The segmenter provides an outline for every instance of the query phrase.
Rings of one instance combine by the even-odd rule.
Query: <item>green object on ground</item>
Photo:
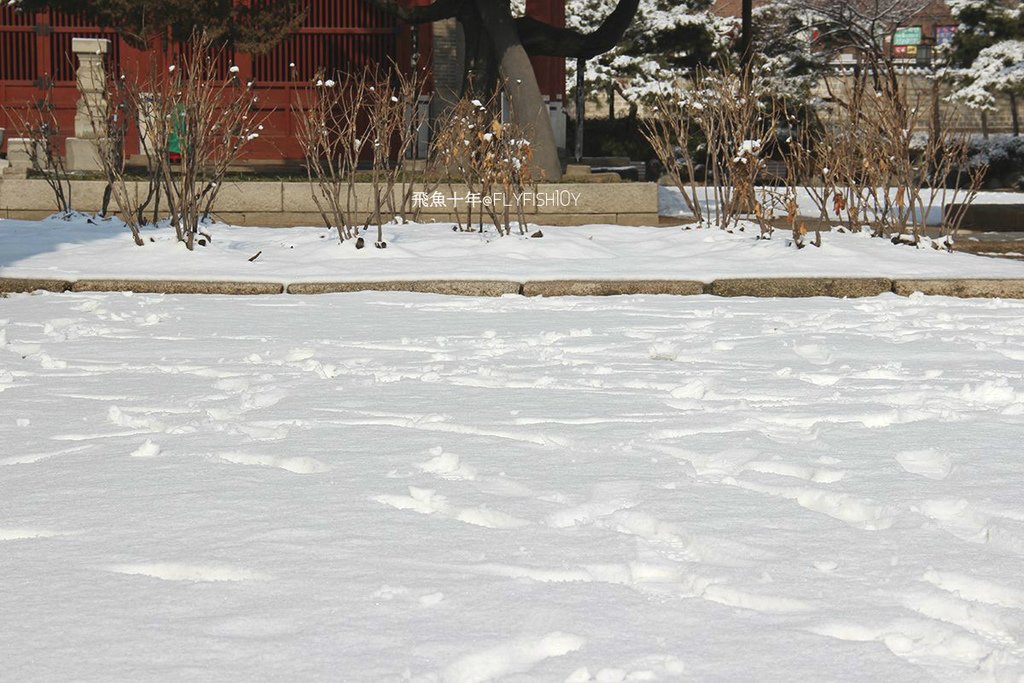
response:
[[[181,155],[181,138],[184,134],[184,106],[178,105],[175,109],[173,116],[171,131],[168,140],[168,153]]]

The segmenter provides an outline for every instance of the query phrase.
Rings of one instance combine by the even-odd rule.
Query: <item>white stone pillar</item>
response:
[[[76,136],[66,139],[66,166],[69,171],[101,171],[102,167],[99,157],[99,143],[104,127],[102,119],[94,121],[94,117],[101,117],[104,110],[104,93],[106,85],[106,76],[103,60],[109,49],[110,41],[106,39],[84,38],[72,38],[72,51],[78,59],[78,67],[76,77],[79,93],[74,126]]]
[[[45,166],[46,160],[39,143],[33,143],[32,138],[9,138],[8,143],[7,161],[11,171],[23,177],[35,166],[34,161],[41,166]],[[38,170],[46,170],[42,168]]]

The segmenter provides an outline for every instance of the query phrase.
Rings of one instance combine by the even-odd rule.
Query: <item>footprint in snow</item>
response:
[[[793,349],[795,353],[806,361],[815,365],[827,365],[831,363],[833,359],[832,354],[829,348],[820,344],[797,344]]]
[[[235,464],[276,468],[297,474],[311,474],[324,473],[332,470],[332,466],[308,456],[285,457],[266,454],[253,454],[237,452],[226,452],[217,454],[220,459]]]
[[[446,497],[437,493],[432,489],[408,486],[409,496],[383,494],[371,499],[376,502],[390,506],[400,510],[408,510],[425,515],[436,515],[476,526],[494,529],[512,529],[528,526],[530,522],[484,506],[473,508],[458,508],[451,505]]]
[[[32,539],[51,538],[61,535],[59,533],[47,530],[24,528],[0,528],[0,541],[15,541]]]
[[[581,649],[585,643],[584,639],[576,635],[559,632],[553,632],[539,638],[524,638],[508,641],[480,651],[465,655],[444,669],[441,679],[446,683],[482,683],[515,674],[523,674],[528,672],[537,664],[549,658],[562,656]]]
[[[898,463],[906,472],[931,479],[938,480],[945,479],[950,473],[952,469],[952,460],[950,456],[933,449],[924,449],[920,450],[908,450],[897,453],[895,457]]]
[[[128,575],[140,575],[168,581],[211,582],[233,582],[251,580],[265,580],[269,577],[258,572],[228,565],[210,565],[175,563],[144,563],[142,564],[123,564],[107,566],[106,570],[116,573]]]

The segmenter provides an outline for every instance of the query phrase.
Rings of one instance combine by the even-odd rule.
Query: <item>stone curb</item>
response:
[[[842,298],[875,296],[893,291],[893,280],[881,278],[838,278],[816,277],[798,277],[796,278],[744,278],[715,280],[709,286],[707,292],[712,295],[728,297],[744,296],[755,297],[784,297],[788,298],[821,296]]]
[[[519,283],[515,281],[437,280],[294,283],[287,286],[271,282],[116,279],[87,279],[75,281],[49,279],[0,277],[0,294],[25,293],[41,290],[52,292],[125,292],[181,294],[266,295],[288,294],[303,295],[368,291],[412,292],[462,296],[494,297],[511,294],[530,296],[700,295],[795,298],[820,296],[837,298],[874,296],[891,292],[905,297],[918,292],[928,295],[962,297],[1024,299],[1024,279],[995,279],[973,278],[938,279],[832,278],[732,278],[715,280],[709,284],[688,280],[556,280]]]
[[[928,295],[936,295],[967,298],[979,297],[992,298],[1024,299],[1024,279],[961,279],[955,280],[921,279],[919,280],[896,280],[893,285],[893,292],[899,295],[906,296],[918,292]]]
[[[281,294],[285,291],[281,283],[255,282],[229,282],[207,281],[111,279],[95,279],[93,280],[80,280],[72,284],[71,291],[78,292],[96,291],[103,292],[129,291],[139,293],[200,294],[251,295],[268,294]]]
[[[519,294],[521,289],[520,283],[511,281],[434,280],[414,281],[345,282],[294,283],[287,286],[287,294],[315,294],[368,291],[396,291],[466,296],[476,296],[495,297],[507,294]]]
[[[703,282],[680,280],[639,280],[635,281],[619,280],[556,280],[548,281],[527,282],[522,285],[521,295],[549,297],[556,296],[598,296],[643,294],[648,295],[664,294],[675,295],[697,295],[706,293],[706,286]]]
[[[0,293],[26,293],[41,290],[52,292],[63,292],[71,290],[73,283],[70,281],[55,279],[13,278],[0,278]]]

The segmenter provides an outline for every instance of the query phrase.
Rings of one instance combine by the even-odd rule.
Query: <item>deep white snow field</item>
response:
[[[661,681],[1020,681],[1024,675],[1024,302],[887,296],[860,300],[766,300],[662,297],[469,299],[409,294],[364,293],[315,297],[232,298],[109,294],[19,295],[0,300],[0,675],[3,680]]]

